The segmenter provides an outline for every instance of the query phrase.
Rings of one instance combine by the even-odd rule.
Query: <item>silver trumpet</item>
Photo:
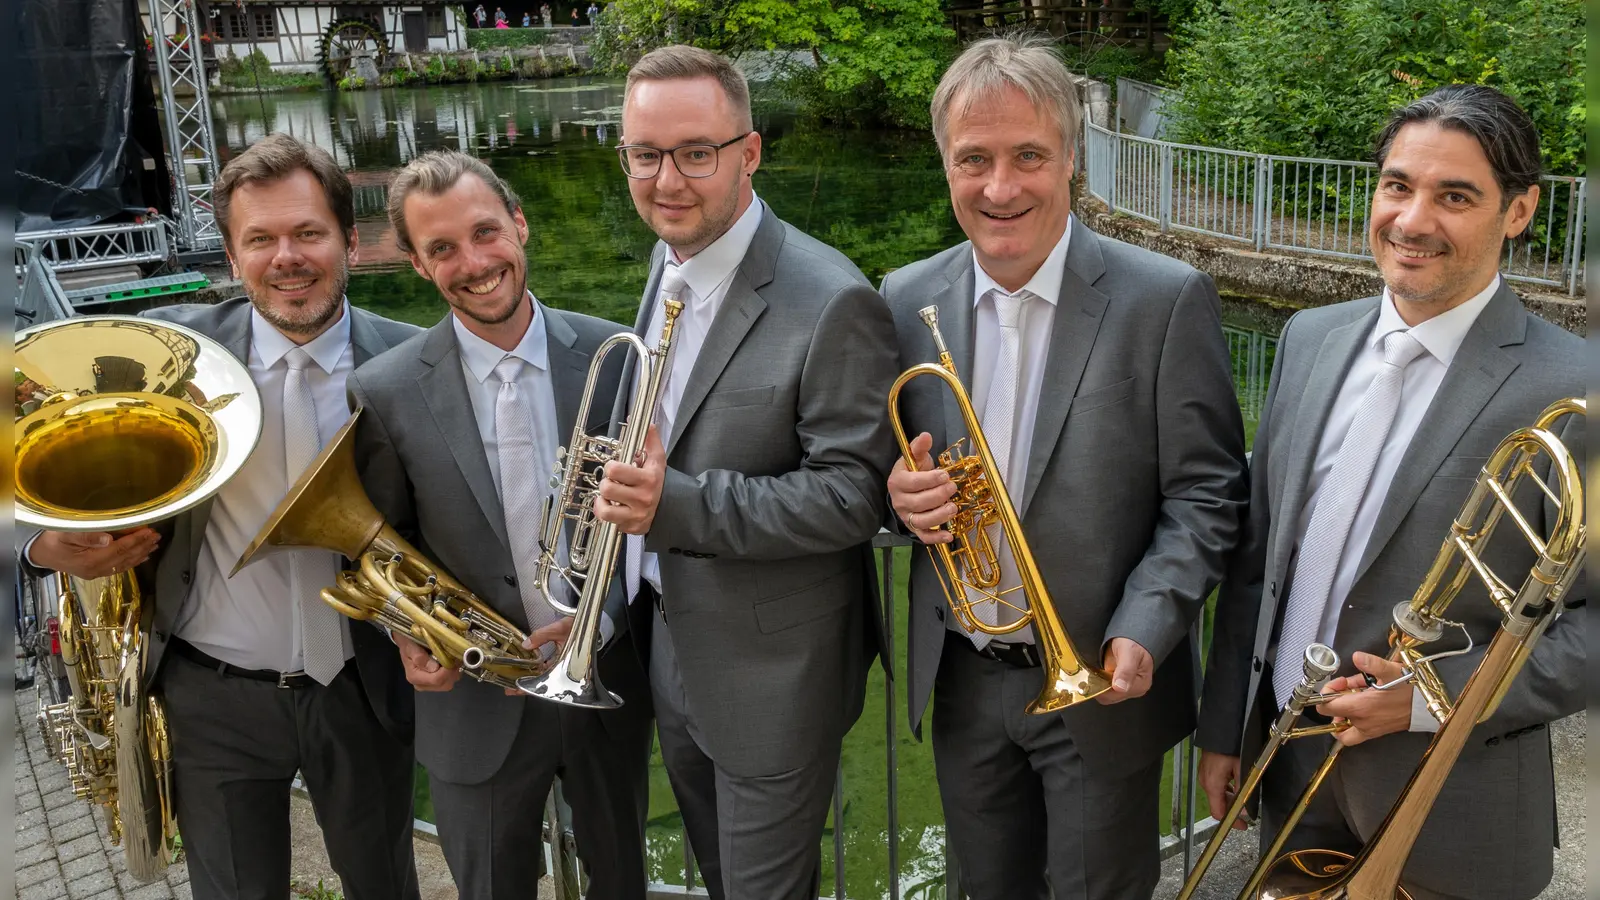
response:
[[[545,674],[519,677],[516,688],[531,696],[580,708],[617,709],[624,702],[600,683],[597,668],[601,615],[625,536],[615,524],[596,519],[593,507],[605,462],[635,460],[644,447],[648,430],[654,418],[665,377],[674,324],[684,305],[670,298],[664,302],[664,320],[658,345],[652,351],[640,337],[625,331],[602,343],[593,357],[569,444],[560,450],[552,478],[553,495],[546,502],[534,584],[550,607],[574,618],[569,638]],[[629,416],[616,437],[588,435],[584,428],[607,354],[620,345],[630,347],[645,374],[636,380]],[[663,277],[664,290],[674,298],[682,290],[682,276],[670,267]],[[562,603],[554,588],[564,582],[579,599],[573,606]],[[573,527],[564,565],[559,550],[562,530],[570,522]]]

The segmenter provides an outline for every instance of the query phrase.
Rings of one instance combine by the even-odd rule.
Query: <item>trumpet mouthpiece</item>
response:
[[[1338,654],[1328,646],[1320,643],[1312,643],[1305,649],[1304,664],[1304,674],[1309,682],[1318,683],[1332,676],[1337,669],[1339,664]]]
[[[919,316],[929,328],[936,328],[938,324],[938,306],[930,305],[919,310]]]

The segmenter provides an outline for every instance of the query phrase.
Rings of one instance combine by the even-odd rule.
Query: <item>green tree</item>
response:
[[[615,0],[605,10],[591,48],[598,65],[616,71],[624,70],[646,51],[671,43],[687,43],[737,58],[750,51],[799,51],[805,59],[779,65],[779,85],[809,113],[831,120],[927,127],[927,106],[939,76],[954,54],[954,39],[938,0]]]
[[[1546,169],[1569,175],[1582,167],[1586,118],[1584,99],[1585,9],[1578,0],[1198,0],[1179,31],[1177,46],[1168,58],[1168,80],[1182,92],[1169,106],[1172,135],[1179,140],[1260,152],[1352,159],[1368,158],[1373,138],[1392,109],[1447,83],[1480,83],[1502,90],[1526,107],[1541,132]]]

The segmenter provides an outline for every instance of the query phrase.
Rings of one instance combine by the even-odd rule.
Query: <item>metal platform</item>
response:
[[[210,281],[202,273],[186,272],[140,280],[100,285],[65,291],[66,300],[75,308],[164,295],[191,292],[207,286]]]

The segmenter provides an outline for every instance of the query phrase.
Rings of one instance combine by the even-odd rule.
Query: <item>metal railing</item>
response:
[[[1118,133],[1086,121],[1084,143],[1089,193],[1119,212],[1155,223],[1164,231],[1185,230],[1250,245],[1259,251],[1282,250],[1340,258],[1371,259],[1367,225],[1377,172],[1373,163],[1258,154],[1170,142]],[[1576,297],[1583,282],[1586,181],[1583,177],[1544,175],[1536,212],[1524,236],[1508,244],[1502,270],[1509,280],[1552,286]]]
[[[19,273],[25,264],[25,246],[46,260],[55,271],[70,271],[115,265],[166,261],[171,253],[167,221],[152,217],[141,223],[134,223],[45,230],[17,233],[14,264]]]

